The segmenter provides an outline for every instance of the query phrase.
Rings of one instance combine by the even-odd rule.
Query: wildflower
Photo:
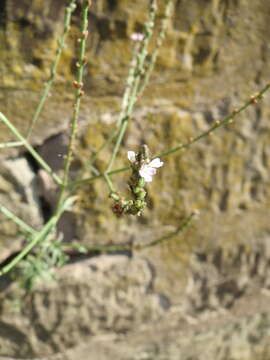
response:
[[[152,180],[153,175],[155,175],[157,170],[156,169],[162,166],[163,166],[164,163],[160,161],[160,158],[156,158],[154,159],[148,163],[140,165],[139,172],[140,177],[144,179],[146,183],[147,182],[151,182]],[[128,151],[128,158],[131,163],[135,163],[136,161],[136,153],[132,151]]]
[[[128,151],[127,155],[130,162],[133,163],[136,161],[136,153],[133,151]]]
[[[130,36],[131,40],[136,41],[142,41],[144,37],[145,36],[141,33],[132,33]]]
[[[142,165],[142,166],[139,171],[140,176],[147,182],[151,182],[152,180],[153,175],[155,175],[157,170],[156,169],[162,166],[163,166],[164,163],[159,160],[161,159],[157,158],[154,158],[150,163],[146,165]]]

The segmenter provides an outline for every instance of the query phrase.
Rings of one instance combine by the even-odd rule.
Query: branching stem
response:
[[[58,47],[56,53],[55,59],[52,65],[51,64],[50,75],[49,80],[46,82],[45,87],[38,105],[34,114],[27,132],[26,139],[29,139],[32,133],[34,127],[42,111],[46,101],[50,93],[51,88],[54,82],[56,73],[62,53],[63,49],[64,49],[65,45],[66,38],[70,29],[71,16],[73,12],[76,8],[76,0],[71,0],[69,5],[66,7],[65,11],[64,24],[64,28],[62,36],[58,42]]]
[[[82,10],[81,35],[78,41],[80,45],[79,48],[79,55],[77,64],[77,71],[76,80],[74,81],[75,93],[75,100],[71,122],[71,127],[70,132],[69,143],[66,157],[64,167],[64,171],[63,182],[58,201],[57,209],[64,200],[65,193],[67,186],[69,178],[69,174],[73,156],[77,132],[78,121],[81,99],[84,93],[83,90],[83,76],[84,70],[86,63],[85,55],[86,47],[86,42],[88,35],[88,18],[89,2],[86,0],[84,0]]]
[[[112,155],[107,168],[105,172],[108,174],[112,167],[118,152],[120,145],[122,141],[127,128],[129,118],[132,112],[137,99],[140,82],[142,78],[144,71],[145,62],[148,52],[148,48],[149,42],[152,37],[156,14],[157,8],[156,0],[150,0],[149,15],[149,19],[145,26],[144,37],[142,41],[141,46],[137,54],[135,52],[135,57],[134,66],[131,67],[126,90],[123,101],[123,108],[117,125],[120,127],[116,142],[113,150]]]
[[[153,156],[153,159],[158,157],[162,158],[184,149],[188,148],[198,141],[204,138],[221,127],[225,125],[229,124],[234,120],[236,116],[244,110],[251,105],[256,105],[256,103],[262,100],[264,94],[269,90],[270,86],[270,81],[255,95],[250,97],[248,101],[245,102],[242,106],[235,110],[221,121],[218,121],[211,127],[206,131],[202,133],[188,142],[169,150]],[[104,176],[102,174],[88,178],[74,181],[69,183],[68,186],[72,187],[80,185],[80,184],[92,182],[99,178],[101,178]],[[108,175],[112,175],[120,173],[126,171],[130,170],[132,167],[128,166],[111,171],[106,174]]]
[[[189,226],[192,220],[196,214],[196,212],[192,212],[189,216],[186,217],[176,230],[166,235],[152,241],[142,244],[130,244],[108,245],[95,245],[85,246],[83,247],[86,252],[96,251],[105,252],[128,251],[140,250],[158,245],[166,241],[170,240],[174,237],[180,233],[186,228]],[[67,250],[71,248],[78,248],[78,244],[72,244],[72,242],[69,246],[69,244],[65,245],[65,250]]]
[[[62,184],[62,181],[59,176],[55,173],[53,171],[50,167],[43,159],[35,150],[30,144],[20,133],[14,125],[0,112],[0,121],[2,121],[18,139],[19,139],[22,144],[31,154],[40,165],[42,167],[43,167],[46,172],[51,175],[51,176],[55,181],[58,185]]]
[[[5,206],[0,204],[0,212],[2,212],[6,217],[10,219],[22,229],[22,230],[27,232],[28,233],[33,234],[31,235],[38,233],[36,232],[37,231],[27,224],[17,216],[11,211],[6,208]]]

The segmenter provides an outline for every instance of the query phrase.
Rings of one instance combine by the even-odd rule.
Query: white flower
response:
[[[140,176],[147,182],[151,182],[152,180],[152,176],[156,174],[156,169],[151,167],[147,165],[143,165],[140,169],[139,172]]]
[[[147,182],[151,182],[152,180],[153,175],[155,175],[157,170],[156,169],[162,166],[163,166],[164,163],[160,161],[160,158],[154,158],[149,164],[145,164],[140,167],[139,171],[139,175]],[[128,158],[131,163],[135,163],[136,161],[136,153],[133,151],[129,151],[128,150],[127,155]]]
[[[144,37],[145,36],[141,33],[132,33],[130,36],[131,40],[136,41],[142,41]]]
[[[154,159],[147,165],[153,168],[157,168],[162,167],[164,163],[160,161],[160,158],[156,158]]]
[[[158,158],[154,158],[149,164],[145,165],[142,166],[139,171],[140,176],[147,182],[151,182],[152,180],[153,175],[155,175],[157,170],[156,169],[162,166],[163,166],[164,163],[159,160],[161,159]]]
[[[130,162],[134,163],[136,160],[136,153],[133,151],[128,151],[127,155]]]

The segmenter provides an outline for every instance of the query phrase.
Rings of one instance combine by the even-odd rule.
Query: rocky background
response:
[[[266,360],[270,358],[270,316],[268,307],[270,259],[269,245],[270,229],[268,212],[270,196],[269,179],[270,97],[268,93],[263,102],[242,113],[234,123],[196,144],[184,153],[177,153],[165,159],[165,164],[149,188],[148,208],[144,216],[117,219],[112,215],[105,185],[101,180],[78,188],[79,199],[73,213],[68,213],[61,226],[67,241],[76,240],[83,244],[98,244],[151,241],[175,229],[184,217],[196,208],[200,210],[200,217],[193,225],[169,242],[157,247],[133,253],[71,258],[70,263],[58,272],[59,281],[43,283],[31,294],[26,295],[8,279],[0,279],[0,358],[73,359],[107,359],[114,355],[119,359],[217,359]],[[126,150],[136,150],[141,143],[147,143],[154,154],[167,150],[197,135],[240,105],[269,81],[270,35],[269,0],[200,0],[193,2],[175,0],[175,11],[170,21],[167,37],[149,86],[137,105],[116,167],[127,165]],[[74,172],[78,172],[87,158],[110,134],[117,118],[132,48],[130,35],[141,30],[146,16],[146,1],[100,0],[91,7],[87,58],[86,89],[80,120],[80,130]],[[49,69],[63,25],[64,0],[5,0],[0,3],[1,77],[0,109],[25,134],[44,82],[49,76]],[[51,213],[55,197],[54,190],[44,181],[44,174],[28,153],[21,149],[1,149],[0,201],[34,226],[39,227]],[[79,7],[73,17],[71,33],[59,69],[56,84],[33,134],[32,143],[56,171],[61,168],[72,104],[72,82],[74,77],[76,40],[78,35]],[[0,258],[2,262],[22,247],[23,243],[14,224],[0,215]],[[95,166],[102,170],[110,157],[110,148],[101,155]],[[120,190],[125,192],[128,173],[114,178]],[[0,142],[13,140],[12,135],[0,124]],[[164,4],[160,1],[160,16]]]

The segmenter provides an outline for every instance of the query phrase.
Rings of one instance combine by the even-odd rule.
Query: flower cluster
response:
[[[130,36],[131,40],[136,41],[142,41],[144,37],[145,36],[141,33],[132,33]]]
[[[156,173],[157,170],[156,169],[162,166],[163,166],[164,163],[160,161],[160,158],[155,158],[147,164],[142,164],[139,170],[139,174],[145,181],[146,182],[152,182],[152,178]],[[128,151],[128,158],[132,164],[136,162],[136,156],[135,152],[131,151]]]
[[[145,183],[149,183],[153,180],[153,176],[157,173],[157,168],[163,167],[163,162],[158,158],[151,160],[149,158],[149,151],[147,146],[143,145],[138,153],[136,153],[133,151],[128,151],[127,155],[132,167],[132,174],[129,183],[129,185],[133,198],[132,200],[127,200],[122,198],[116,193],[111,194],[111,197],[115,200],[113,206],[113,210],[117,215],[121,215],[125,213],[136,215],[141,215],[143,211],[146,206],[145,198],[147,194],[146,190],[144,189]]]

